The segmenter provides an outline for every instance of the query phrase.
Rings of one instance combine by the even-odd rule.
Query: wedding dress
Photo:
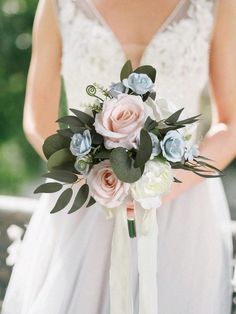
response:
[[[112,234],[115,220],[106,218],[103,209],[96,204],[89,208],[82,208],[74,214],[67,215],[68,208],[56,214],[49,214],[58,194],[43,194],[29,224],[23,243],[21,254],[14,268],[3,306],[3,314],[109,314],[109,269]],[[231,268],[232,249],[229,212],[222,184],[220,179],[207,179],[184,193],[173,201],[157,209],[157,220],[159,228],[158,247],[158,314],[230,314],[231,300]],[[214,20],[216,0],[181,0],[156,33],[144,51],[140,64],[152,64],[157,70],[156,88],[158,97],[165,97],[180,107],[185,107],[186,115],[194,115],[200,112],[199,99],[202,91],[208,80],[209,48]],[[83,108],[82,104],[91,100],[85,91],[87,85],[96,82],[106,86],[119,80],[119,72],[126,59],[123,48],[107,22],[91,0],[58,0],[56,4],[63,45],[62,68],[61,73],[64,79],[69,108]],[[134,314],[138,313],[138,281],[135,240],[131,240],[133,260],[133,279]]]

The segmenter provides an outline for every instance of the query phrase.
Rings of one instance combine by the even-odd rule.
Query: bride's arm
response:
[[[23,126],[25,134],[28,140],[40,156],[45,159],[42,150],[42,145],[45,138],[56,132],[56,123],[53,121],[57,120],[58,115],[60,91],[60,75],[61,43],[60,34],[57,21],[56,9],[54,4],[55,0],[40,0],[39,3],[36,14],[33,29],[33,41],[31,62],[28,75],[24,110],[23,121]]]
[[[215,119],[211,128],[201,144],[200,148],[201,154],[215,160],[214,165],[221,169],[227,166],[236,156],[236,35],[236,4],[235,0],[219,0],[218,14],[212,40],[210,55],[210,71],[211,93],[214,100]],[[176,177],[182,181],[182,184],[173,184],[172,192],[163,199],[164,203],[170,201],[191,187],[205,179],[199,177],[189,172],[185,172],[178,169],[175,173]],[[215,179],[206,179],[210,181]]]

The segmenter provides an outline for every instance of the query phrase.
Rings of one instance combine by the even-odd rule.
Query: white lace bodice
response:
[[[208,78],[209,47],[213,27],[215,0],[181,0],[177,6],[154,36],[142,55],[140,63],[153,65],[157,70],[156,89],[158,97],[164,97],[174,102],[177,106],[186,108],[186,115],[199,113],[199,98]],[[123,49],[114,34],[90,0],[57,0],[58,12],[63,44],[62,68],[61,72],[64,79],[69,108],[77,108],[83,103],[91,101],[91,97],[87,96],[85,89],[87,85],[96,82],[107,87],[113,81],[118,81],[121,68],[126,59]]]

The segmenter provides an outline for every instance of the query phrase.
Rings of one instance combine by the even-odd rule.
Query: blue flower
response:
[[[128,88],[124,86],[122,82],[114,83],[113,81],[110,86],[109,94],[113,97],[116,98],[119,94],[123,93],[127,93],[128,92]]]
[[[161,153],[161,149],[160,142],[157,136],[154,134],[150,132],[149,133],[152,143],[152,150],[151,159],[154,159],[152,158],[157,156]]]
[[[178,131],[168,131],[163,140],[160,143],[162,151],[163,156],[169,161],[172,162],[180,162],[184,156],[186,143],[185,142],[181,135]]]
[[[127,79],[123,79],[122,81],[124,85],[125,86],[129,88],[137,94],[143,95],[144,94],[150,91],[151,91],[154,86],[154,84],[150,78],[147,74],[140,73],[131,73],[128,77]]]
[[[92,141],[90,132],[88,131],[90,130],[86,130],[82,133],[84,134],[76,133],[74,134],[71,140],[70,146],[70,150],[72,153],[74,155],[78,157],[82,157],[88,154],[91,150]]]
[[[185,153],[184,155],[185,159],[191,162],[192,162],[194,158],[199,156],[200,152],[199,153],[198,145],[194,145],[192,146],[186,147]]]

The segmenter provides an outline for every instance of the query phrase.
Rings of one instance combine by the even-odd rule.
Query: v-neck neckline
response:
[[[143,64],[144,60],[147,53],[153,43],[156,39],[161,33],[173,20],[183,5],[186,1],[187,0],[179,0],[178,2],[171,11],[165,18],[153,35],[143,50],[143,51],[139,60],[139,62],[138,66],[144,65]],[[125,50],[121,42],[110,25],[106,20],[94,3],[94,1],[92,0],[86,0],[86,1],[97,18],[98,21],[104,28],[113,38],[120,50],[124,60],[128,60],[127,52]]]

